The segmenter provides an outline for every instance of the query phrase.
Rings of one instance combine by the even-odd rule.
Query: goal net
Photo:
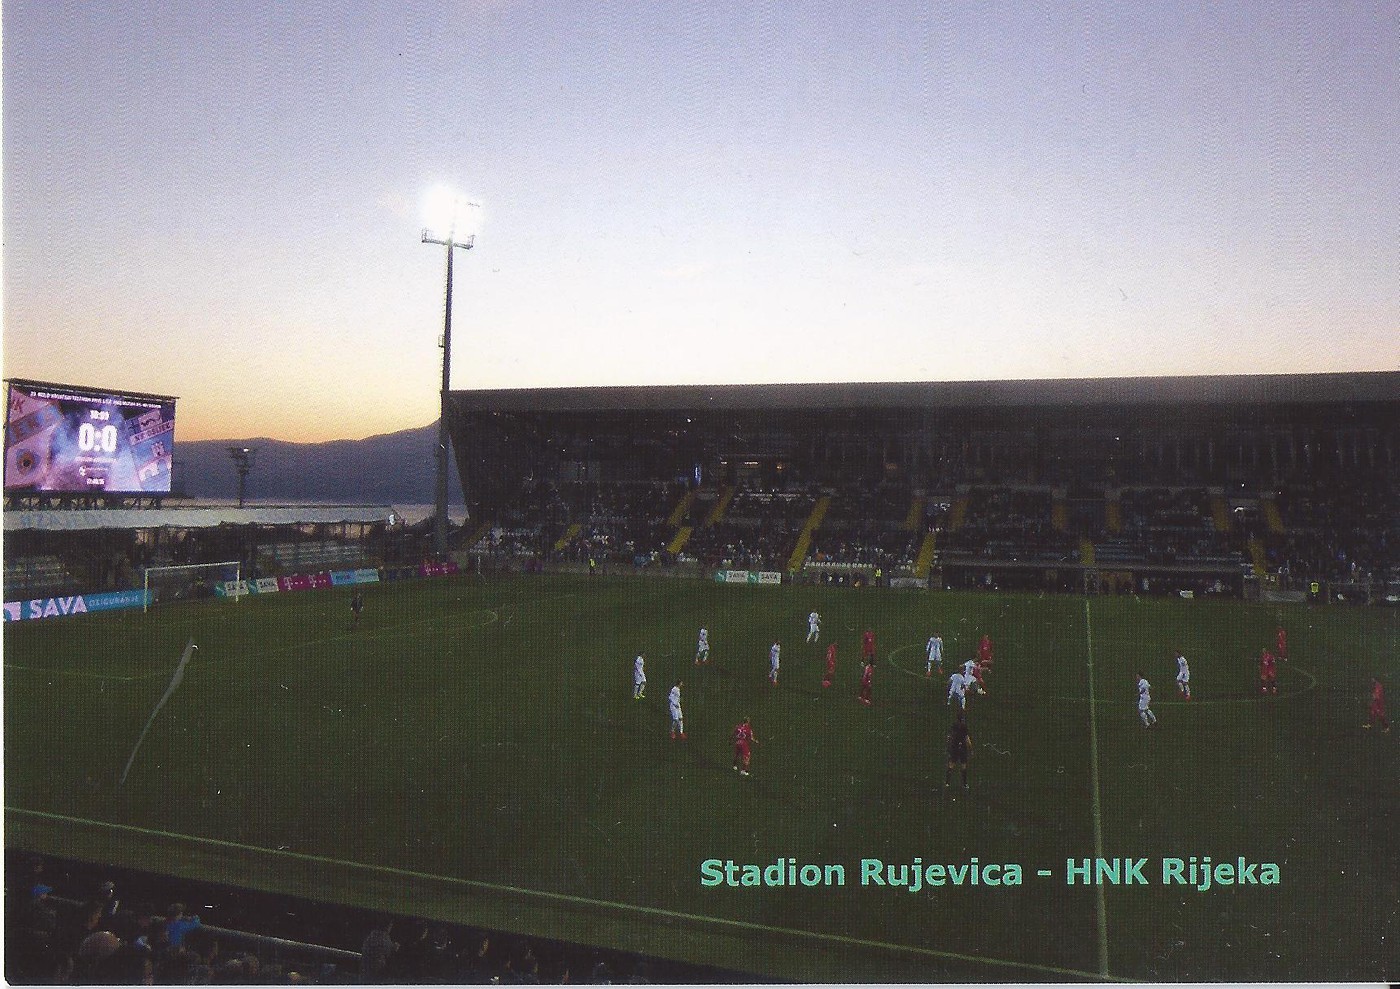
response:
[[[155,603],[168,603],[185,600],[194,600],[216,596],[228,596],[237,600],[247,592],[242,582],[240,561],[228,561],[216,563],[147,567],[144,572],[145,610]]]

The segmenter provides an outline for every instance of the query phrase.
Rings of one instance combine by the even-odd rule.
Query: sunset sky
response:
[[[1400,369],[1400,8],[1394,3],[1010,3],[532,0],[383,3],[264,0],[3,0],[4,374],[179,396],[177,439],[363,437],[436,420],[443,298],[443,249],[419,243],[425,192],[446,182],[483,203],[477,247],[456,257],[453,388],[610,384],[885,381]]]

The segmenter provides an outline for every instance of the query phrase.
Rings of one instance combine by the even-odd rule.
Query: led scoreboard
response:
[[[5,493],[46,492],[84,494],[137,494],[170,492],[175,410],[175,398],[27,381],[10,380],[5,425],[5,458],[3,484]]]

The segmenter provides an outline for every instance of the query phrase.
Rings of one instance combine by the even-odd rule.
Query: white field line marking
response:
[[[275,849],[269,849],[222,840],[180,834],[133,826],[7,806],[6,814],[26,815],[69,824],[84,825],[269,856],[490,891],[577,905],[638,913],[645,915],[831,943],[870,948],[893,952],[1071,976],[1082,979],[1096,979],[1095,973],[1079,970],[878,941],[708,916],[473,880],[432,874]]]
[[[925,679],[933,681],[933,677],[925,677],[923,674],[912,671],[902,666],[894,661],[894,657],[902,652],[909,651],[921,648],[918,644],[899,646],[887,653],[886,660],[891,666],[907,675],[923,680]],[[946,684],[946,678],[943,682]]]
[[[1094,844],[1096,861],[1103,858],[1103,834],[1100,789],[1100,772],[1099,765],[1093,655],[1093,637],[1089,599],[1085,597],[1084,602],[1086,632],[1091,748],[1092,813],[1094,829]],[[1109,979],[1106,911],[1106,901],[1103,883],[1097,883],[1096,888],[1097,933],[1099,960],[1099,976]]]
[[[123,676],[95,673],[87,671],[63,669],[48,669],[31,667],[15,664],[5,663],[4,668],[8,670],[15,670],[43,675],[58,676],[71,676],[86,677],[94,679],[125,682],[142,679],[149,675],[137,676]],[[163,672],[153,675],[163,675]]]

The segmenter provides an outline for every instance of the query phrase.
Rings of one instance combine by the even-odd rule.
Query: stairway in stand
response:
[[[687,543],[694,530],[694,526],[682,525],[698,496],[698,489],[692,488],[686,492],[674,508],[667,520],[667,524],[677,529],[676,533],[666,548],[667,552],[673,555],[679,554]]]
[[[964,524],[970,503],[970,494],[960,494],[952,503],[949,515],[949,531],[958,531]]]
[[[704,521],[704,526],[711,526],[717,524],[723,517],[735,495],[736,489],[732,486],[727,486],[722,489],[721,495],[714,507]]]
[[[1211,514],[1215,531],[1220,532],[1231,532],[1232,525],[1228,507],[1223,494],[1213,493],[1210,497]]]
[[[936,533],[930,530],[924,537],[914,563],[914,576],[921,579],[926,579],[929,575],[934,557],[936,544]]]
[[[810,546],[813,532],[821,525],[829,508],[831,500],[830,496],[822,496],[816,502],[797,540],[788,562],[788,572],[795,573],[801,570],[808,550]]]
[[[1262,540],[1258,538],[1252,538],[1247,541],[1247,546],[1253,568],[1253,572],[1256,577],[1264,577],[1267,573],[1268,563],[1264,545]]]
[[[553,547],[556,552],[562,550],[570,544],[579,534],[582,528],[581,523],[571,523],[561,537],[555,542]]]
[[[698,489],[692,488],[685,493],[673,510],[667,520],[668,525],[675,527],[680,527],[694,503],[698,495]]]
[[[1106,497],[1105,506],[1105,524],[1109,533],[1115,535],[1121,534],[1123,530],[1123,517],[1121,497],[1121,491],[1109,493]]]
[[[689,540],[694,530],[693,526],[681,526],[676,535],[668,545],[666,549],[668,553],[674,555],[678,554],[682,551]]]
[[[924,496],[915,496],[912,501],[903,526],[906,531],[916,531],[922,519],[926,500]]]

